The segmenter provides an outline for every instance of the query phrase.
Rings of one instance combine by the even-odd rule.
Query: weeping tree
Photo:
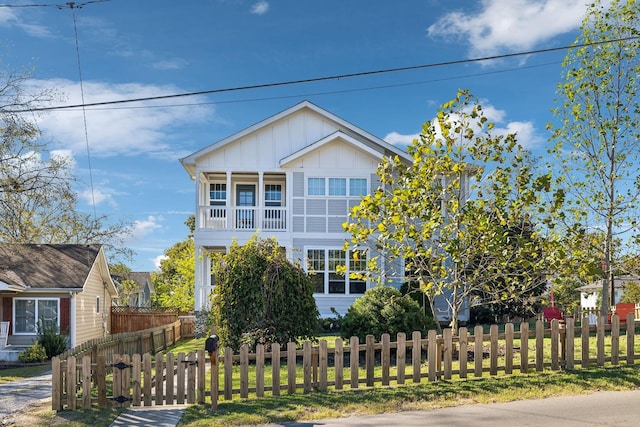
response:
[[[606,315],[610,306],[614,304],[614,272],[616,268],[615,239],[630,236],[637,236],[640,201],[640,180],[637,169],[640,159],[640,101],[638,89],[640,34],[640,3],[634,0],[597,0],[589,6],[581,27],[581,33],[563,63],[562,79],[558,86],[557,107],[554,111],[558,121],[550,124],[553,145],[550,150],[556,157],[564,173],[569,205],[567,229],[569,234],[583,235],[591,230],[600,230],[604,237],[601,246],[590,247],[590,251],[597,252],[601,264],[602,294],[601,314]],[[577,240],[576,252],[582,250],[583,240]]]
[[[347,244],[355,253],[367,251],[368,268],[364,275],[383,284],[388,275],[403,275],[406,280],[418,284],[429,300],[433,314],[437,313],[435,302],[439,295],[447,304],[453,329],[457,330],[459,314],[472,297],[481,292],[487,301],[509,301],[520,303],[539,287],[541,274],[548,268],[547,258],[552,240],[540,234],[554,222],[546,210],[557,210],[562,204],[562,192],[553,193],[550,174],[545,173],[538,175],[532,158],[518,143],[515,134],[500,135],[493,132],[494,127],[484,115],[481,104],[467,91],[460,91],[453,100],[443,105],[434,120],[425,123],[421,134],[407,149],[413,160],[410,164],[397,157],[383,159],[377,170],[380,186],[353,208],[345,228],[353,236]],[[524,219],[536,224],[536,228],[528,228],[526,233],[513,233],[513,226]],[[403,271],[388,272],[393,265],[404,265]]]

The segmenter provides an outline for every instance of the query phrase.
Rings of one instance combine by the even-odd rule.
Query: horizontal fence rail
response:
[[[593,328],[586,321],[576,328],[572,317],[563,325],[555,318],[546,329],[544,321],[538,320],[532,329],[528,323],[521,323],[517,331],[510,322],[501,329],[495,324],[487,330],[477,325],[472,331],[462,326],[455,335],[451,329],[445,329],[440,336],[432,329],[425,338],[417,331],[409,337],[400,332],[393,342],[387,333],[377,342],[369,335],[363,344],[356,336],[347,341],[337,339],[331,349],[326,340],[320,340],[316,346],[307,341],[299,348],[294,342],[282,346],[275,344],[268,348],[260,344],[252,354],[246,345],[236,354],[228,347],[209,353],[201,350],[187,354],[159,353],[99,355],[95,360],[89,355],[68,356],[65,360],[55,357],[52,362],[53,380],[52,406],[54,410],[114,406],[140,406],[203,403],[208,399],[215,410],[220,399],[228,400],[286,393],[310,392],[405,384],[475,377],[505,375],[534,371],[587,368],[593,365],[633,365],[640,352],[636,348],[634,317],[630,313],[622,324],[616,315],[609,325],[602,316]]]

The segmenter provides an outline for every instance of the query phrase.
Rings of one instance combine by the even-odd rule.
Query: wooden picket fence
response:
[[[533,331],[523,322],[517,332],[509,322],[501,333],[497,325],[491,325],[488,335],[480,325],[470,331],[463,326],[455,335],[451,329],[445,329],[440,336],[433,329],[423,338],[419,332],[413,333],[409,341],[403,332],[398,334],[394,343],[386,333],[378,343],[370,335],[363,344],[354,336],[347,342],[337,338],[334,347],[330,349],[326,340],[320,340],[317,346],[305,341],[300,349],[292,342],[283,347],[276,343],[267,351],[261,344],[251,355],[244,345],[236,355],[228,347],[207,355],[204,350],[186,354],[114,354],[110,359],[101,354],[94,363],[89,355],[52,360],[52,406],[54,410],[115,406],[140,406],[205,403],[208,397],[213,409],[217,408],[220,398],[228,400],[286,393],[324,391],[336,389],[397,385],[401,386],[409,381],[419,383],[425,379],[430,382],[459,378],[506,375],[518,372],[586,368],[594,365],[633,365],[639,357],[635,350],[635,335],[636,323],[631,312],[622,326],[619,317],[614,315],[609,325],[604,317],[599,318],[595,329],[585,322],[577,329],[571,317],[564,326],[553,320],[547,329],[544,321],[538,320]],[[206,382],[207,370],[212,374]]]

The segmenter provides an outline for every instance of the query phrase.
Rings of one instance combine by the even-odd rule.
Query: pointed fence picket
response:
[[[363,384],[367,387],[395,385],[402,386],[408,378],[414,383],[467,378],[472,373],[474,377],[506,375],[516,372],[586,368],[595,365],[632,365],[639,356],[635,349],[636,322],[630,313],[622,324],[615,315],[609,325],[602,317],[592,329],[585,321],[580,328],[575,328],[572,317],[562,325],[555,319],[547,330],[543,321],[538,321],[533,331],[523,322],[517,332],[512,324],[507,324],[501,333],[497,325],[490,326],[488,335],[480,325],[471,331],[464,327],[455,334],[448,328],[440,335],[430,330],[425,338],[415,331],[409,340],[404,333],[399,333],[393,342],[387,333],[377,343],[371,335],[361,344],[356,336],[345,342],[337,338],[332,349],[324,339],[316,345],[306,341],[301,347],[289,342],[285,347],[275,344],[269,348],[259,344],[254,354],[244,345],[236,355],[229,347],[207,354],[202,350],[190,353],[124,354],[99,355],[94,360],[91,354],[52,359],[52,406],[54,410],[70,410],[112,406],[121,407],[205,403],[208,399],[214,410],[220,400],[298,393],[324,392],[331,389],[358,388]]]

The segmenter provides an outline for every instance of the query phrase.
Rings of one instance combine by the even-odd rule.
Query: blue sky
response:
[[[53,87],[61,94],[59,105],[81,104],[81,96],[74,27],[75,14],[85,102],[98,102],[239,87],[438,63],[565,46],[575,41],[585,8],[585,0],[404,0],[400,1],[290,0],[116,0],[93,2],[71,9],[65,1],[0,1],[2,5],[51,5],[32,7],[0,7],[0,66],[7,72],[33,67],[34,87]],[[194,186],[178,159],[306,99],[393,144],[407,144],[435,114],[439,105],[453,98],[459,88],[468,89],[482,100],[486,112],[501,130],[518,132],[520,142],[537,152],[544,152],[547,137],[545,126],[550,119],[564,51],[469,63],[321,82],[109,106],[87,109],[88,157],[82,112],[78,110],[55,111],[37,118],[44,140],[56,151],[72,157],[83,211],[93,212],[93,200],[98,213],[133,223],[134,231],[127,244],[138,253],[130,266],[136,271],[153,270],[164,251],[187,236],[186,219],[195,209]],[[89,169],[93,180],[93,196],[91,191]]]

